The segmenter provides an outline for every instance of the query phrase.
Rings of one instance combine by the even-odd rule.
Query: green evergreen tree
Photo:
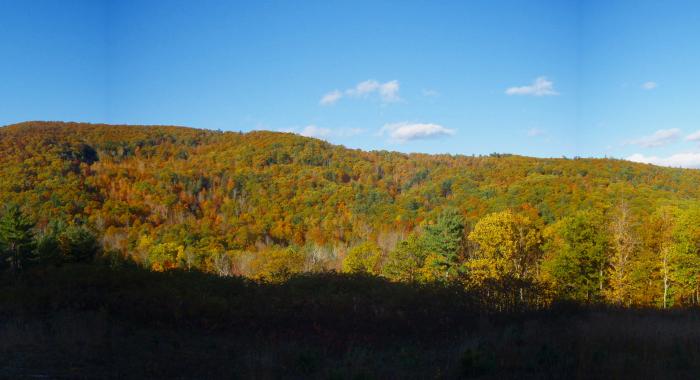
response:
[[[6,207],[5,211],[0,219],[0,258],[3,264],[8,265],[11,271],[16,272],[20,271],[28,264],[35,259],[34,250],[34,237],[33,233],[34,223],[29,220],[21,211],[18,205],[11,205]]]
[[[44,232],[36,237],[36,252],[39,262],[50,265],[58,265],[62,263],[63,259],[60,249],[60,243],[59,239],[61,234],[65,229],[65,222],[58,220],[52,220],[45,229]]]
[[[436,270],[440,278],[447,280],[454,278],[459,272],[459,268],[460,256],[463,250],[464,232],[465,226],[463,218],[457,210],[453,209],[447,209],[441,213],[435,224],[427,226],[424,237],[425,246],[428,252],[435,256],[435,260],[431,261],[432,270]]]
[[[65,261],[70,262],[89,262],[93,260],[96,255],[100,250],[100,246],[95,235],[90,230],[83,226],[71,225],[59,236],[59,246],[62,254]]]

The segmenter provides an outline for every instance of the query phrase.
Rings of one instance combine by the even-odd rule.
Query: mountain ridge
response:
[[[611,157],[581,157],[577,156],[571,157],[546,157],[530,156],[512,153],[500,153],[482,154],[478,155],[465,153],[435,153],[413,152],[404,152],[389,150],[366,150],[348,147],[342,144],[335,144],[323,139],[310,136],[305,136],[292,132],[277,131],[261,129],[244,132],[240,131],[227,131],[179,125],[159,124],[117,124],[63,121],[53,121],[31,120],[0,126],[0,130],[19,130],[30,129],[34,127],[59,129],[63,127],[92,128],[138,128],[169,130],[176,130],[180,129],[205,133],[224,134],[230,133],[237,134],[252,134],[293,135],[301,138],[315,140],[352,151],[358,151],[368,153],[389,153],[409,156],[456,157],[472,158],[477,157],[505,157],[510,156],[538,160],[594,160],[619,161],[642,166],[651,166],[670,169],[696,171],[699,169],[663,166],[647,163],[642,163]]]

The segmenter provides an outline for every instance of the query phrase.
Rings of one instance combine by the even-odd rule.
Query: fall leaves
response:
[[[98,251],[128,257],[137,264],[154,270],[195,269],[225,275],[239,275],[279,281],[299,272],[318,271],[366,272],[399,281],[459,281],[469,286],[500,281],[515,281],[549,287],[561,297],[595,302],[604,301],[622,305],[673,305],[700,302],[697,292],[696,199],[700,199],[700,172],[651,166],[610,159],[538,159],[508,155],[470,157],[358,151],[291,134],[266,132],[228,133],[173,127],[146,127],[34,122],[0,128],[0,204],[20,204],[43,251],[82,252],[78,243],[96,241]],[[51,226],[60,226],[62,231],[54,233]]]

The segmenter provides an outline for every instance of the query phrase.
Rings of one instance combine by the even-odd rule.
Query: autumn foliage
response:
[[[226,276],[240,275],[265,281],[283,281],[300,272],[342,271],[383,276],[393,281],[458,283],[471,289],[506,286],[517,300],[544,304],[556,298],[595,303],[665,307],[700,303],[700,171],[665,168],[613,159],[538,159],[511,155],[469,156],[409,154],[381,151],[363,152],[288,133],[263,132],[236,133],[161,126],[118,126],[49,122],[29,122],[0,128],[0,204],[5,206],[0,231],[3,264],[14,271],[38,261],[56,264],[104,259],[127,260],[154,271],[199,270]]]

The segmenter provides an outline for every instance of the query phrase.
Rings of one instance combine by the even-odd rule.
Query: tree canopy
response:
[[[589,302],[607,301],[623,305],[653,305],[663,307],[699,303],[700,247],[700,171],[666,168],[614,159],[543,159],[504,154],[481,156],[406,154],[383,151],[363,152],[288,133],[258,131],[246,133],[213,131],[164,126],[120,126],[51,122],[29,122],[0,128],[0,204],[16,205],[3,210],[0,237],[4,265],[15,270],[34,260],[55,263],[82,262],[105,256],[126,258],[151,270],[194,269],[225,275],[239,275],[276,281],[304,271],[333,271],[364,272],[400,281],[457,281],[471,287],[505,280],[548,287],[559,296]]]

